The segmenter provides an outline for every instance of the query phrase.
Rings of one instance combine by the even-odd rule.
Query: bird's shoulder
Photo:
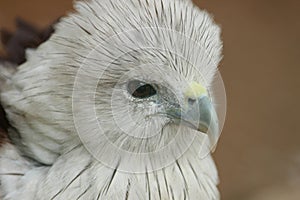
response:
[[[30,48],[33,49],[38,47],[42,43],[49,39],[54,31],[54,25],[56,22],[42,29],[36,27],[30,23],[29,23],[19,18],[16,21],[16,30],[13,32],[8,30],[4,28],[0,28],[0,89],[0,93],[4,86],[7,79],[16,71],[18,66],[26,62],[26,49]],[[5,143],[9,142],[7,130],[9,126],[9,123],[6,117],[5,110],[1,104],[1,98],[0,101],[0,146]]]

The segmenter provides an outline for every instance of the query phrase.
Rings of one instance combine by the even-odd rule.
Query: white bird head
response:
[[[163,1],[146,1],[133,0],[125,2],[92,1],[88,4],[84,3],[77,3],[77,9],[79,13],[67,18],[58,26],[58,30],[52,41],[57,43],[70,59],[71,70],[75,77],[74,91],[72,95],[73,101],[73,112],[78,134],[91,151],[101,160],[107,160],[106,152],[119,152],[114,156],[114,160],[107,163],[114,166],[126,156],[113,147],[117,147],[126,152],[137,153],[158,152],[174,140],[185,141],[184,150],[192,142],[193,134],[187,135],[192,129],[206,133],[214,146],[219,135],[218,119],[212,103],[209,88],[221,57],[222,44],[220,38],[220,29],[206,12],[201,11],[190,2],[186,1],[167,0]],[[182,150],[173,160],[183,154]]]
[[[221,58],[222,44],[220,37],[220,29],[213,21],[210,15],[196,7],[190,1],[176,0],[151,1],[147,0],[92,0],[75,3],[76,12],[62,19],[57,25],[54,33],[51,38],[36,50],[27,52],[27,62],[23,64],[2,89],[1,100],[13,129],[10,134],[13,141],[24,154],[44,166],[52,166],[45,169],[47,176],[36,168],[40,183],[36,194],[40,197],[73,197],[76,192],[78,198],[85,194],[85,199],[105,198],[112,199],[119,199],[129,195],[130,190],[131,199],[146,199],[145,195],[163,199],[170,199],[170,194],[181,200],[188,195],[193,199],[218,199],[217,189],[212,185],[217,183],[217,176],[211,157],[197,157],[200,150],[203,156],[208,155],[210,149],[217,141],[220,132],[218,117],[214,107],[214,98],[210,89]],[[77,177],[85,177],[79,180],[85,179],[76,191],[69,187]],[[157,185],[150,184],[148,171],[156,171],[151,175],[152,182],[156,181]],[[82,169],[74,180],[74,172],[78,169]],[[49,194],[45,194],[43,188],[50,188]],[[64,179],[55,184],[60,175]]]
[[[124,157],[118,150],[134,153],[156,152],[161,156],[160,150],[175,141],[193,141],[194,133],[199,131],[208,135],[213,145],[217,141],[219,132],[217,115],[212,104],[212,97],[209,89],[221,58],[222,43],[220,39],[220,29],[206,12],[200,10],[188,1],[173,0],[153,1],[142,0],[118,1],[102,1],[92,0],[88,2],[77,2],[75,6],[77,12],[62,19],[58,24],[54,35],[35,52],[28,54],[28,61],[22,66],[15,78],[23,88],[25,100],[29,102],[26,112],[48,122],[51,127],[64,128],[59,136],[51,135],[46,135],[65,144],[58,149],[64,149],[80,142],[79,138],[96,156],[118,151],[113,160],[107,162],[112,165]],[[56,154],[48,158],[44,156],[37,159],[45,163],[51,163]],[[184,142],[183,149],[188,148],[190,142]],[[173,160],[182,155],[182,149]],[[108,148],[107,144],[120,149]],[[53,146],[45,148],[53,150]],[[108,160],[99,156],[100,160]]]

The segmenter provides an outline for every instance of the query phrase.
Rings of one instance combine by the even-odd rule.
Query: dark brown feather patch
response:
[[[49,38],[54,31],[53,25],[50,26],[42,30],[40,30],[34,26],[28,23],[23,20],[18,18],[16,21],[16,31],[13,33],[4,29],[0,30],[1,41],[4,47],[4,51],[3,55],[0,55],[0,61],[7,61],[19,65],[26,61],[25,52],[26,48],[36,48],[42,43],[49,39]]]
[[[0,148],[1,146],[1,145],[7,142],[8,142],[7,129],[9,125],[8,126],[8,122],[6,118],[4,110],[0,104]]]

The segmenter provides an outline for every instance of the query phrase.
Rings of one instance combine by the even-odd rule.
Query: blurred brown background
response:
[[[220,67],[227,90],[228,102],[228,108],[227,119],[219,145],[215,154],[221,180],[220,189],[224,200],[300,200],[300,145],[300,111],[298,103],[300,99],[300,0],[281,1],[277,0],[250,0],[246,1],[236,0],[219,1],[215,0],[195,0],[196,4],[212,13],[218,23],[222,26],[224,45],[224,59]],[[20,16],[42,27],[50,23],[71,9],[72,0],[0,0],[0,27],[14,28],[13,21],[16,16]]]

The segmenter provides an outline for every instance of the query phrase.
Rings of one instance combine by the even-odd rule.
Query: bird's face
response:
[[[217,116],[207,87],[207,83],[198,68],[183,61],[178,65],[185,65],[185,71],[190,73],[184,73],[178,70],[183,66],[172,68],[170,60],[156,60],[157,62],[141,62],[131,65],[127,58],[124,62],[120,61],[122,68],[127,70],[121,71],[118,65],[109,67],[99,80],[96,99],[99,103],[97,109],[99,124],[103,129],[107,137],[115,145],[124,150],[137,153],[154,152],[164,147],[174,140],[179,134],[182,137],[190,132],[208,135],[212,143],[215,143],[219,132]],[[150,55],[144,52],[143,58],[148,57],[148,59],[137,59],[142,60],[154,61]]]

